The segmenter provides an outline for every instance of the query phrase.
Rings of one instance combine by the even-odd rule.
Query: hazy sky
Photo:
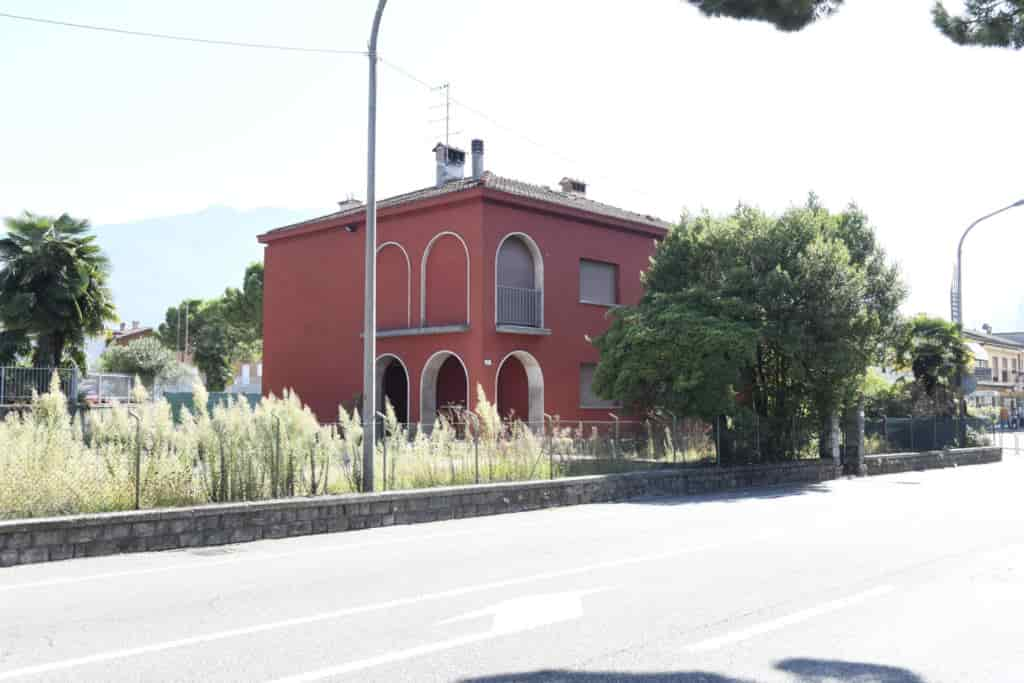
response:
[[[611,1],[579,0],[390,0],[380,39],[381,55],[431,84],[451,81],[453,97],[487,116],[456,106],[453,142],[467,146],[471,136],[486,140],[486,167],[497,173],[553,186],[564,174],[583,178],[596,199],[675,219],[682,208],[727,212],[742,200],[773,211],[802,201],[812,189],[833,209],[855,200],[870,214],[889,253],[900,262],[912,291],[906,310],[948,316],[948,291],[957,238],[968,222],[1024,196],[1022,117],[1024,52],[955,47],[930,26],[930,0],[851,0],[838,15],[799,34],[782,34],[763,24],[705,19],[680,0]],[[194,211],[213,204],[331,209],[337,199],[365,194],[366,59],[178,43],[0,20],[0,213],[68,211],[100,224]],[[211,38],[360,50],[366,45],[374,0],[179,0],[169,3],[0,0],[0,12]],[[380,74],[378,183],[382,197],[432,183],[432,146],[442,134],[437,93],[383,65]],[[965,248],[965,312],[968,325],[1024,329],[1024,290],[1016,263],[1024,245],[1024,208],[978,227]]]

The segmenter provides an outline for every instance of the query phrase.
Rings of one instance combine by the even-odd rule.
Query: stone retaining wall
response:
[[[0,567],[21,564],[123,553],[218,545],[313,534],[497,514],[597,502],[607,502],[652,495],[688,495],[785,484],[812,483],[835,479],[841,471],[829,460],[770,465],[693,469],[673,468],[621,474],[585,476],[548,481],[489,484],[381,493],[284,499],[249,503],[214,504],[196,507],[110,513],[0,522]]]
[[[876,475],[915,471],[920,471],[967,465],[994,463],[1002,460],[1002,449],[998,447],[983,447],[979,448],[953,449],[938,451],[928,451],[919,453],[878,455],[866,456],[864,460],[868,475]]]
[[[698,469],[676,467],[621,474],[582,476],[549,481],[489,484],[381,493],[282,499],[257,502],[8,521],[0,522],[0,567],[120,553],[221,545],[259,540],[515,512],[589,503],[618,501],[645,496],[702,494],[789,484],[811,484],[841,477],[841,468],[828,459],[769,465]],[[979,448],[920,453],[870,456],[865,459],[868,474],[881,474],[1001,461],[1000,448]]]

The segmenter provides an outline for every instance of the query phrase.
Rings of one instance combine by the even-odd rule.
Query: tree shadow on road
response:
[[[814,494],[822,494],[832,492],[827,483],[810,483],[808,484],[792,484],[768,485],[758,488],[742,489],[714,492],[656,496],[643,496],[629,499],[621,502],[632,504],[639,504],[668,506],[683,505],[706,502],[737,502],[747,500],[769,500]]]
[[[706,671],[627,672],[619,671],[576,671],[549,669],[461,679],[461,683],[610,683],[617,680],[626,683],[753,683],[753,679],[743,679]],[[925,683],[924,679],[909,670],[897,667],[859,662],[803,658],[791,658],[777,662],[775,669],[793,675],[793,680],[805,683],[823,683],[835,681],[858,683]]]
[[[799,681],[809,682],[840,681],[856,683],[924,683],[924,679],[911,671],[898,667],[837,660],[827,660],[803,658],[791,658],[777,663],[775,668],[795,675]]]

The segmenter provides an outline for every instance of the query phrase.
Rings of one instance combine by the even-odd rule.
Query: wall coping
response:
[[[829,459],[810,460],[726,467],[686,467],[680,464],[667,463],[659,468],[632,472],[576,476],[551,479],[474,484],[367,493],[355,493],[315,496],[298,496],[248,502],[214,503],[192,506],[81,514],[50,517],[34,517],[0,521],[0,534],[113,524],[125,524],[175,519],[309,508],[311,505],[324,507],[398,501],[426,497],[461,496],[486,493],[513,492],[543,488],[579,486],[594,482],[637,479],[657,479],[683,476],[696,477],[706,476],[739,475],[759,472],[828,467],[838,467]]]
[[[949,455],[968,455],[1002,448],[998,446],[982,446],[980,447],[956,448],[915,452],[909,452],[865,455],[864,460],[902,459],[906,459],[922,457],[931,457]]]

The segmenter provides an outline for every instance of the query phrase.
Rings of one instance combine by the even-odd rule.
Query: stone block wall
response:
[[[830,459],[766,465],[694,468],[674,467],[632,473],[575,477],[556,480],[475,485],[380,493],[288,499],[130,512],[110,513],[0,522],[0,567],[111,554],[222,545],[269,539],[444,520],[662,495],[695,495],[791,484],[811,484],[841,477],[841,467]],[[883,474],[997,462],[1003,458],[1000,448],[978,448],[918,453],[869,456],[865,458],[868,475]]]
[[[864,460],[868,475],[876,475],[935,469],[968,465],[994,463],[1002,460],[1002,449],[998,447],[983,447],[977,448],[954,449],[916,453],[877,455],[866,456]]]
[[[220,504],[183,508],[97,514],[0,522],[0,567],[31,563],[134,552],[221,545],[259,540],[498,514],[657,495],[691,495],[787,484],[807,484],[835,479],[841,472],[831,460],[722,468],[671,468],[622,474],[585,476],[546,481],[488,484],[381,493],[284,499],[249,503]]]

